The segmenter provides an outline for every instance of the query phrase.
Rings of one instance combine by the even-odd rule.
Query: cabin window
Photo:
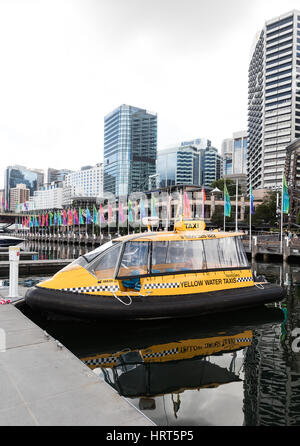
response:
[[[148,260],[149,242],[126,242],[120,266],[118,277],[138,276],[148,274],[149,269],[148,266]]]
[[[120,251],[121,247],[121,244],[117,244],[109,249],[102,255],[88,266],[87,270],[93,274],[99,279],[109,279],[113,278],[114,271],[117,264]]]
[[[244,253],[244,248],[240,246],[240,245],[236,239],[236,237],[227,237],[211,240],[203,240],[204,247],[206,259],[206,265],[207,269],[237,267],[241,267],[248,266],[248,262],[246,257]]]
[[[201,240],[197,240],[193,241],[160,242],[153,242],[152,253],[152,274],[161,273],[176,272],[192,270],[197,270],[205,268],[205,261],[203,249],[203,244]]]

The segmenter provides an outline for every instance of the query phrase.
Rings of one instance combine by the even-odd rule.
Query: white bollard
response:
[[[18,292],[18,284],[19,266],[20,252],[20,248],[15,246],[10,246],[9,249],[10,274],[9,281],[9,298],[14,298],[19,297]]]

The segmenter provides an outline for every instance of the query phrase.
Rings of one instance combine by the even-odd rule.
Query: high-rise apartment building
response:
[[[83,166],[80,170],[66,175],[63,182],[64,196],[64,204],[70,204],[73,197],[96,197],[98,198],[103,195],[103,163],[99,163],[94,166]]]
[[[252,188],[277,188],[281,186],[286,154],[286,147],[296,138],[300,138],[300,11],[295,10],[266,22],[264,27],[257,36],[249,67],[248,82],[248,173],[251,174]]]
[[[109,114],[105,116],[104,121],[104,191],[110,192],[117,196],[127,195],[135,191],[148,191],[149,177],[156,174],[157,142],[157,114],[135,107],[123,104]]]

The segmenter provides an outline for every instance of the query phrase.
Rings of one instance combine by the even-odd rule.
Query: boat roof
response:
[[[155,242],[162,241],[202,240],[207,240],[219,238],[235,237],[245,235],[241,232],[202,231],[194,231],[188,230],[186,231],[181,231],[177,232],[173,231],[147,232],[142,233],[123,236],[113,239],[113,242],[139,241],[143,242],[147,242],[151,241]]]

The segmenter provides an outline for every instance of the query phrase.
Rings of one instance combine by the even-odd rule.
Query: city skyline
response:
[[[49,167],[77,170],[80,166],[102,162],[103,150],[104,116],[123,102],[158,114],[158,150],[177,141],[201,137],[210,139],[221,153],[221,142],[235,131],[247,128],[248,66],[255,36],[266,21],[296,8],[295,1],[262,1],[242,2],[235,0],[224,2],[215,0],[209,3],[190,0],[183,4],[179,1],[145,2],[130,0],[125,3],[120,1],[56,1],[46,2],[9,0],[0,2],[0,33],[5,46],[2,50],[1,95],[2,99],[0,133],[1,155],[0,176],[2,189],[6,166],[18,164],[45,170]]]

